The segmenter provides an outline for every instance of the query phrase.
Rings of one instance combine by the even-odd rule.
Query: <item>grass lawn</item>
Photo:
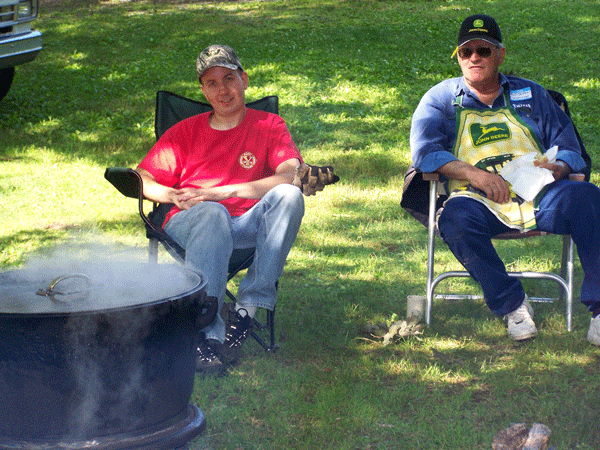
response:
[[[0,105],[0,206],[5,218],[0,234],[0,270],[19,268],[32,259],[87,242],[114,254],[143,254],[147,242],[133,200],[122,197],[102,177],[107,166],[135,166],[153,144],[154,95],[158,89],[202,99],[195,75],[195,59],[200,50],[213,42],[234,46],[250,76],[249,101],[272,93],[280,96],[280,111],[305,159],[312,164],[333,164],[342,181],[314,197],[306,198],[306,217],[280,283],[276,325],[280,351],[268,355],[249,340],[242,361],[223,379],[197,379],[193,400],[208,418],[206,432],[189,444],[190,450],[395,449],[489,449],[495,433],[515,422],[546,424],[552,431],[551,444],[555,449],[600,449],[600,351],[585,341],[589,317],[576,295],[572,333],[565,331],[564,304],[535,304],[539,338],[517,346],[507,338],[504,324],[492,315],[481,300],[434,302],[432,325],[419,335],[386,345],[363,332],[368,324],[391,323],[405,316],[407,295],[425,293],[426,230],[400,208],[403,177],[410,160],[408,139],[411,115],[424,91],[440,80],[460,75],[456,61],[450,59],[462,18],[479,11],[495,16],[501,26],[508,56],[502,68],[562,92],[570,103],[575,122],[596,165],[600,158],[600,80],[597,54],[600,49],[600,3],[592,0],[491,0],[484,2],[461,0],[374,0],[126,1],[42,0],[36,27],[42,31],[44,50],[34,62],[18,68],[12,89]],[[510,268],[555,270],[559,267],[558,238],[504,244],[501,255],[517,260]],[[525,282],[531,297],[555,293],[553,284]],[[480,293],[469,280],[452,280],[440,287]],[[461,268],[440,242],[438,259],[443,268]],[[577,286],[583,273],[576,262]]]

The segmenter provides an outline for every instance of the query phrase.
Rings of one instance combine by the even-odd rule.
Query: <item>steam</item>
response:
[[[70,244],[56,247],[32,258],[21,270],[14,272],[12,280],[16,284],[31,283],[30,291],[48,291],[47,302],[39,298],[24,305],[16,305],[16,307],[27,307],[29,312],[35,312],[31,308],[38,307],[40,312],[62,312],[95,311],[136,305],[164,299],[179,295],[194,287],[198,280],[198,275],[183,271],[178,264],[147,264],[147,255],[141,251],[108,244]],[[55,290],[49,289],[56,282]],[[5,308],[10,307],[5,300]],[[18,312],[9,308],[8,312]],[[7,279],[3,284],[9,284]]]
[[[143,419],[140,409],[152,399],[152,395],[143,385],[143,369],[144,347],[140,344],[149,333],[152,316],[148,314],[148,310],[144,310],[133,320],[124,320],[108,317],[106,323],[89,316],[73,317],[67,325],[69,346],[71,350],[72,372],[76,387],[74,391],[75,405],[67,419],[68,434],[73,438],[93,437],[99,430],[111,432],[136,429]],[[90,336],[98,336],[98,341],[90,340]]]

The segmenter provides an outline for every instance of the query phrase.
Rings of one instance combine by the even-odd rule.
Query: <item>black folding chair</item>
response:
[[[428,228],[428,246],[426,292],[426,309],[425,316],[426,324],[430,325],[430,320],[435,288],[442,281],[448,278],[457,277],[469,278],[470,274],[466,271],[447,271],[434,276],[435,237],[439,234],[436,225],[436,218],[439,214],[447,197],[445,194],[440,194],[440,177],[438,173],[419,173],[411,165],[406,175],[401,206]],[[508,276],[524,279],[544,279],[556,282],[559,287],[559,298],[565,300],[567,330],[572,331],[573,272],[574,268],[574,244],[570,235],[562,235],[562,250],[560,274],[530,271],[508,272]],[[510,240],[549,235],[549,233],[534,230],[523,233],[516,230],[494,236],[493,240]],[[582,156],[586,164],[586,168],[582,174],[571,174],[570,178],[577,181],[589,181],[591,168],[591,160],[586,151],[576,127],[575,132],[582,151]],[[566,100],[562,94],[556,91],[547,91],[566,113],[570,116],[569,108]],[[481,298],[481,295],[441,294],[434,297],[445,299]],[[553,298],[532,297],[531,301],[552,302]]]
[[[162,228],[165,216],[174,204],[161,204],[153,203],[153,209],[147,216],[144,211],[143,183],[141,177],[135,170],[128,168],[110,167],[105,170],[105,178],[119,190],[125,196],[138,199],[138,212],[145,225],[147,238],[149,239],[149,260],[156,263],[158,259],[158,248],[160,243],[174,259],[181,263],[185,261],[185,250],[166,234]],[[155,121],[155,133],[157,140],[173,125],[189,117],[212,110],[211,105],[193,100],[165,91],[159,91],[156,98]],[[253,318],[253,327],[249,334],[267,351],[275,351],[278,347],[275,341],[274,320],[275,311],[266,310],[266,319],[263,323]],[[246,269],[252,264],[254,256],[254,249],[236,249],[233,253],[229,264],[227,281],[231,280],[239,272]],[[248,108],[260,110],[278,114],[278,96],[268,96],[246,104]],[[236,303],[236,296],[227,288],[226,295],[232,302]],[[264,331],[268,334],[268,338],[264,339],[257,331]]]

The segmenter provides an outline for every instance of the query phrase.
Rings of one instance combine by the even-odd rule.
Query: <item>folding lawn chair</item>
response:
[[[427,274],[426,287],[426,309],[425,313],[426,325],[430,323],[435,288],[443,280],[454,277],[471,277],[467,271],[454,271],[442,272],[434,278],[435,244],[435,238],[438,233],[436,225],[436,217],[439,213],[447,196],[440,193],[440,177],[438,173],[419,173],[411,165],[405,177],[404,191],[401,206],[428,228]],[[524,279],[542,279],[551,280],[557,283],[559,287],[559,299],[564,299],[566,304],[566,323],[568,332],[572,330],[573,275],[574,265],[574,244],[570,235],[562,235],[562,253],[560,274],[530,271],[508,272],[509,276]],[[520,239],[548,235],[549,233],[534,230],[523,233],[517,230],[495,236],[494,240],[505,240]],[[590,179],[591,161],[586,151],[577,129],[575,130],[586,165],[586,170],[581,174],[571,174],[570,179],[581,181]],[[549,94],[570,117],[567,101],[561,93],[554,91],[548,90]],[[434,296],[441,299],[483,298],[479,295],[444,294]],[[547,298],[531,297],[531,301],[546,302],[553,302],[555,298]]]
[[[144,204],[142,177],[134,170],[129,168],[110,167],[106,169],[105,178],[110,182],[125,196],[138,199],[138,209],[140,216],[144,223],[149,241],[149,260],[156,263],[158,259],[158,247],[159,243],[165,248],[174,259],[181,263],[185,261],[185,250],[169,237],[162,228],[165,216],[173,205],[154,203],[152,210],[147,216],[144,211]],[[186,118],[212,110],[210,104],[199,102],[165,91],[159,91],[156,98],[155,121],[155,133],[157,140],[173,125]],[[278,346],[275,341],[274,322],[274,311],[266,310],[266,318],[263,324],[255,318],[250,334],[265,350],[270,351],[276,350]],[[254,249],[242,249],[233,251],[229,264],[227,281],[231,280],[239,272],[246,269],[252,264],[254,256]],[[250,108],[278,114],[278,96],[268,96],[245,105]],[[234,304],[237,298],[228,288],[225,293]],[[256,330],[268,332],[268,342],[260,335]]]

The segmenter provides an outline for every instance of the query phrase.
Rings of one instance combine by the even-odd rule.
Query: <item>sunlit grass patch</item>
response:
[[[451,58],[457,27],[472,6],[458,2],[348,0],[234,1],[43,1],[36,25],[44,34],[44,49],[35,62],[19,67],[12,89],[0,105],[0,206],[5,214],[0,237],[0,268],[19,269],[34,257],[51,257],[56,248],[101,245],[145,259],[147,243],[135,200],[122,197],[102,176],[107,166],[134,167],[154,142],[154,106],[156,90],[167,90],[202,101],[194,65],[199,50],[213,42],[226,43],[235,47],[250,76],[249,100],[275,94],[280,97],[280,111],[307,163],[333,166],[342,181],[305,200],[306,214],[279,285],[276,327],[279,352],[267,355],[249,340],[242,359],[225,379],[197,378],[192,401],[207,415],[207,430],[190,444],[190,450],[256,449],[489,449],[493,435],[513,422],[543,422],[551,428],[553,448],[600,448],[598,350],[585,342],[590,313],[575,298],[573,333],[566,332],[564,302],[533,304],[539,337],[518,345],[507,339],[505,323],[491,313],[482,299],[452,301],[434,299],[431,325],[417,335],[383,346],[381,340],[364,334],[363,324],[380,322],[389,325],[405,317],[408,295],[425,295],[426,229],[400,208],[404,173],[410,163],[409,136],[411,115],[423,93],[435,83],[460,72]],[[500,20],[508,52],[503,68],[563,91],[595,166],[600,142],[600,95],[596,59],[582,56],[598,41],[598,2],[549,2],[517,0],[510,9],[490,3],[488,12]],[[510,270],[556,270],[560,264],[559,237],[497,244]],[[441,282],[436,292],[481,295],[479,287],[466,278]],[[436,270],[462,270],[443,242],[437,238]],[[533,296],[556,296],[555,282],[525,281],[526,292]],[[576,263],[576,293],[583,273]],[[161,250],[160,262],[173,261]],[[600,184],[597,170],[591,180]]]

